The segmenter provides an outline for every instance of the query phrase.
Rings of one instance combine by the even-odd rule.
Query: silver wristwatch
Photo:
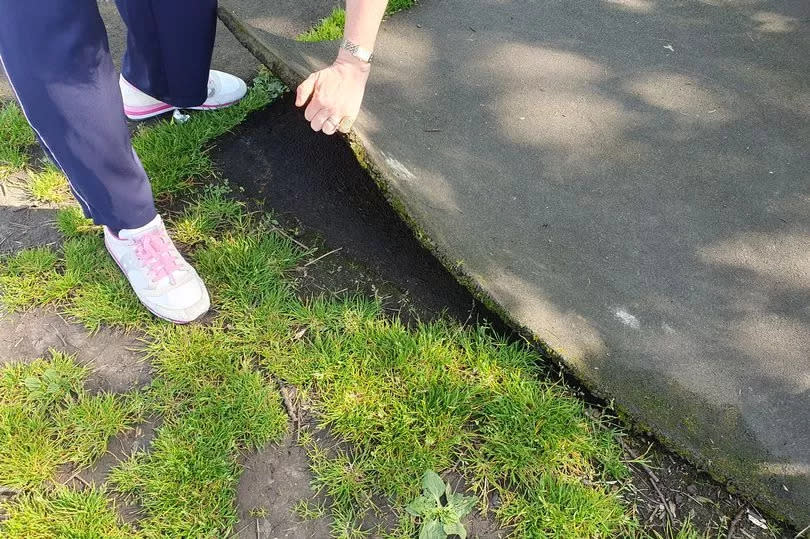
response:
[[[373,52],[358,45],[346,39],[341,42],[340,48],[347,51],[353,56],[366,63],[371,63],[374,57]]]

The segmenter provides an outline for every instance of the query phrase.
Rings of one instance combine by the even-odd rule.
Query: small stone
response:
[[[676,494],[675,499],[675,503],[678,505],[682,504],[684,500],[684,498],[682,495],[678,494]]]
[[[691,484],[686,487],[687,492],[694,495],[695,494],[697,493],[698,489],[696,485],[692,484]]]

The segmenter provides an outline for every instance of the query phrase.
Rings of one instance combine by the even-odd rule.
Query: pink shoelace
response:
[[[146,233],[135,239],[135,254],[139,261],[146,267],[151,278],[156,281],[159,281],[165,277],[169,277],[173,282],[172,272],[181,269],[172,251],[170,244],[161,229],[157,228]]]

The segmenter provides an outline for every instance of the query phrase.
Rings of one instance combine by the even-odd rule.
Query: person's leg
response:
[[[217,0],[116,0],[119,11],[128,28],[127,47],[122,64],[122,77],[136,88],[154,98],[179,108],[189,108],[201,105],[208,97],[209,72],[216,31],[216,18]]]
[[[179,323],[191,322],[208,310],[210,303],[207,291],[199,276],[174,247],[156,211],[149,181],[132,147],[123,112],[123,105],[116,73],[110,56],[106,33],[95,0],[0,0],[0,59],[27,117],[47,152],[68,177],[71,187],[87,214],[104,227],[105,244],[142,303],[157,316]]]
[[[115,230],[138,228],[154,219],[156,215],[151,187],[141,164],[133,150],[122,110],[123,106],[115,69],[110,56],[106,33],[95,0],[28,0],[0,0],[0,59],[25,114],[50,156],[66,175],[73,191],[87,215],[97,223]]]
[[[115,0],[128,29],[127,49],[124,57],[120,84],[126,117],[133,120],[145,119],[181,108],[209,110],[230,106],[240,100],[246,93],[246,84],[240,78],[219,71],[209,70],[216,33],[216,0]]]

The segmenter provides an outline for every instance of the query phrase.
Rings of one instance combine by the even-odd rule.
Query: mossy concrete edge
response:
[[[777,499],[766,485],[751,476],[755,463],[747,456],[731,458],[717,447],[706,446],[698,447],[679,435],[672,424],[668,425],[653,422],[644,411],[632,403],[617,399],[590,373],[576,362],[566,361],[565,357],[546,344],[543,339],[497,303],[491,295],[464,267],[464,263],[451,259],[409,211],[407,204],[395,191],[394,183],[388,179],[396,175],[374,144],[355,131],[345,136],[358,161],[369,174],[395,212],[409,226],[417,240],[437,258],[440,262],[474,297],[499,316],[527,341],[537,346],[547,358],[576,379],[591,393],[610,404],[610,408],[633,430],[654,436],[667,448],[689,460],[716,480],[727,485],[730,489],[759,507],[771,517],[801,527],[801,507],[785,507],[784,501]],[[275,74],[290,88],[296,87],[308,74],[305,66],[289,59],[266,43],[231,11],[223,7],[218,7],[219,18],[240,42],[263,64]],[[682,415],[676,419],[687,424],[691,417]],[[683,395],[684,402],[688,402],[690,395]]]

